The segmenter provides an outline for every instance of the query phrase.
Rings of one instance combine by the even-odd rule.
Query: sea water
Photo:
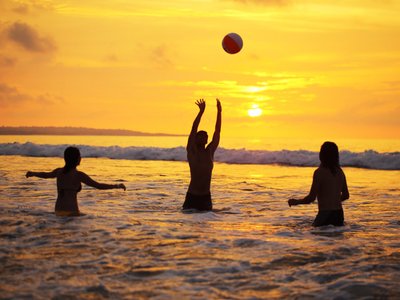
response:
[[[399,153],[389,146],[387,152],[381,149],[347,150],[358,162],[360,166],[365,164],[365,153],[375,153],[373,167],[344,167],[351,198],[344,202],[345,226],[313,228],[311,224],[317,212],[316,203],[288,208],[287,198],[305,196],[309,190],[318,148],[279,150],[262,149],[255,153],[245,149],[227,147],[218,151],[248,159],[257,156],[292,157],[289,163],[262,161],[258,163],[216,162],[212,181],[213,212],[189,214],[181,211],[189,180],[189,170],[179,143],[142,145],[136,144],[115,145],[111,142],[97,145],[89,140],[77,143],[89,157],[84,155],[79,168],[99,182],[125,184],[128,190],[97,190],[84,186],[79,195],[79,205],[84,217],[57,217],[53,214],[56,194],[55,179],[24,178],[27,170],[46,171],[63,165],[62,152],[66,142],[31,139],[29,143],[17,138],[0,142],[0,298],[139,299],[242,299],[305,298],[334,299],[398,299],[400,295],[398,284],[400,276],[400,184],[400,171],[396,166]],[[301,156],[310,163],[300,165]],[[142,148],[140,157],[136,148]]]

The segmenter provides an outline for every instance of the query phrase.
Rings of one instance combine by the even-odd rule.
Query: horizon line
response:
[[[123,136],[187,136],[183,134],[163,133],[158,132],[156,133],[138,131],[126,129],[116,129],[94,128],[89,127],[73,126],[5,126],[1,125],[0,128],[0,135],[84,135],[99,135],[106,136],[104,135]]]

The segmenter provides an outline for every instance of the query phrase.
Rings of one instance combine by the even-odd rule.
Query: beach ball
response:
[[[243,43],[242,39],[238,34],[234,33],[229,33],[223,38],[222,42],[222,46],[225,51],[230,54],[234,54],[239,52],[242,48],[243,47]]]

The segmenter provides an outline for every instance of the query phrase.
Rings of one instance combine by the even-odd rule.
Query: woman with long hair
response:
[[[58,194],[55,206],[55,213],[59,216],[79,216],[80,214],[77,199],[77,194],[81,191],[82,187],[81,182],[89,186],[99,189],[113,189],[120,188],[126,190],[125,184],[110,184],[98,183],[83,172],[77,170],[77,166],[80,164],[81,158],[79,149],[75,147],[67,147],[64,152],[65,167],[58,168],[50,172],[35,172],[29,171],[26,173],[26,177],[52,178],[57,178],[57,188]]]
[[[320,161],[321,163],[318,169],[314,171],[312,186],[309,194],[302,199],[289,199],[288,202],[289,206],[304,204],[308,204],[312,202],[317,198],[318,202],[318,213],[313,223],[313,226],[323,226],[325,225],[344,226],[344,214],[341,202],[349,198],[349,194],[345,175],[339,164],[339,153],[337,145],[332,142],[325,142],[321,147],[319,155]]]

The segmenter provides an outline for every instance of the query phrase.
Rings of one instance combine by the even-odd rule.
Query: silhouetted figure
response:
[[[308,204],[314,201],[317,196],[318,202],[318,213],[313,223],[313,226],[323,226],[325,225],[344,226],[344,216],[341,202],[349,198],[349,193],[345,175],[340,167],[339,160],[339,153],[337,145],[332,142],[325,142],[321,147],[319,155],[321,163],[319,168],[314,172],[312,185],[310,192],[305,198],[297,200],[295,199],[289,199],[288,202],[289,206],[303,204]]]
[[[190,168],[191,180],[182,209],[212,210],[212,205],[210,188],[213,166],[213,162],[214,154],[219,144],[221,127],[221,115],[222,109],[220,101],[217,98],[217,117],[214,134],[211,142],[207,146],[208,138],[207,132],[203,131],[197,131],[202,116],[205,110],[206,105],[205,100],[201,99],[196,102],[200,110],[193,123],[192,129],[188,139],[187,150],[187,157]]]
[[[81,182],[89,186],[99,189],[113,189],[120,188],[126,190],[125,184],[105,184],[96,182],[83,172],[77,170],[76,167],[80,164],[81,158],[79,149],[75,147],[69,147],[65,149],[64,154],[65,166],[62,168],[58,168],[50,172],[33,172],[29,171],[25,174],[27,178],[33,176],[41,178],[57,178],[57,188],[58,194],[55,209],[56,216],[79,216],[80,212],[78,206],[77,195],[82,189]]]

